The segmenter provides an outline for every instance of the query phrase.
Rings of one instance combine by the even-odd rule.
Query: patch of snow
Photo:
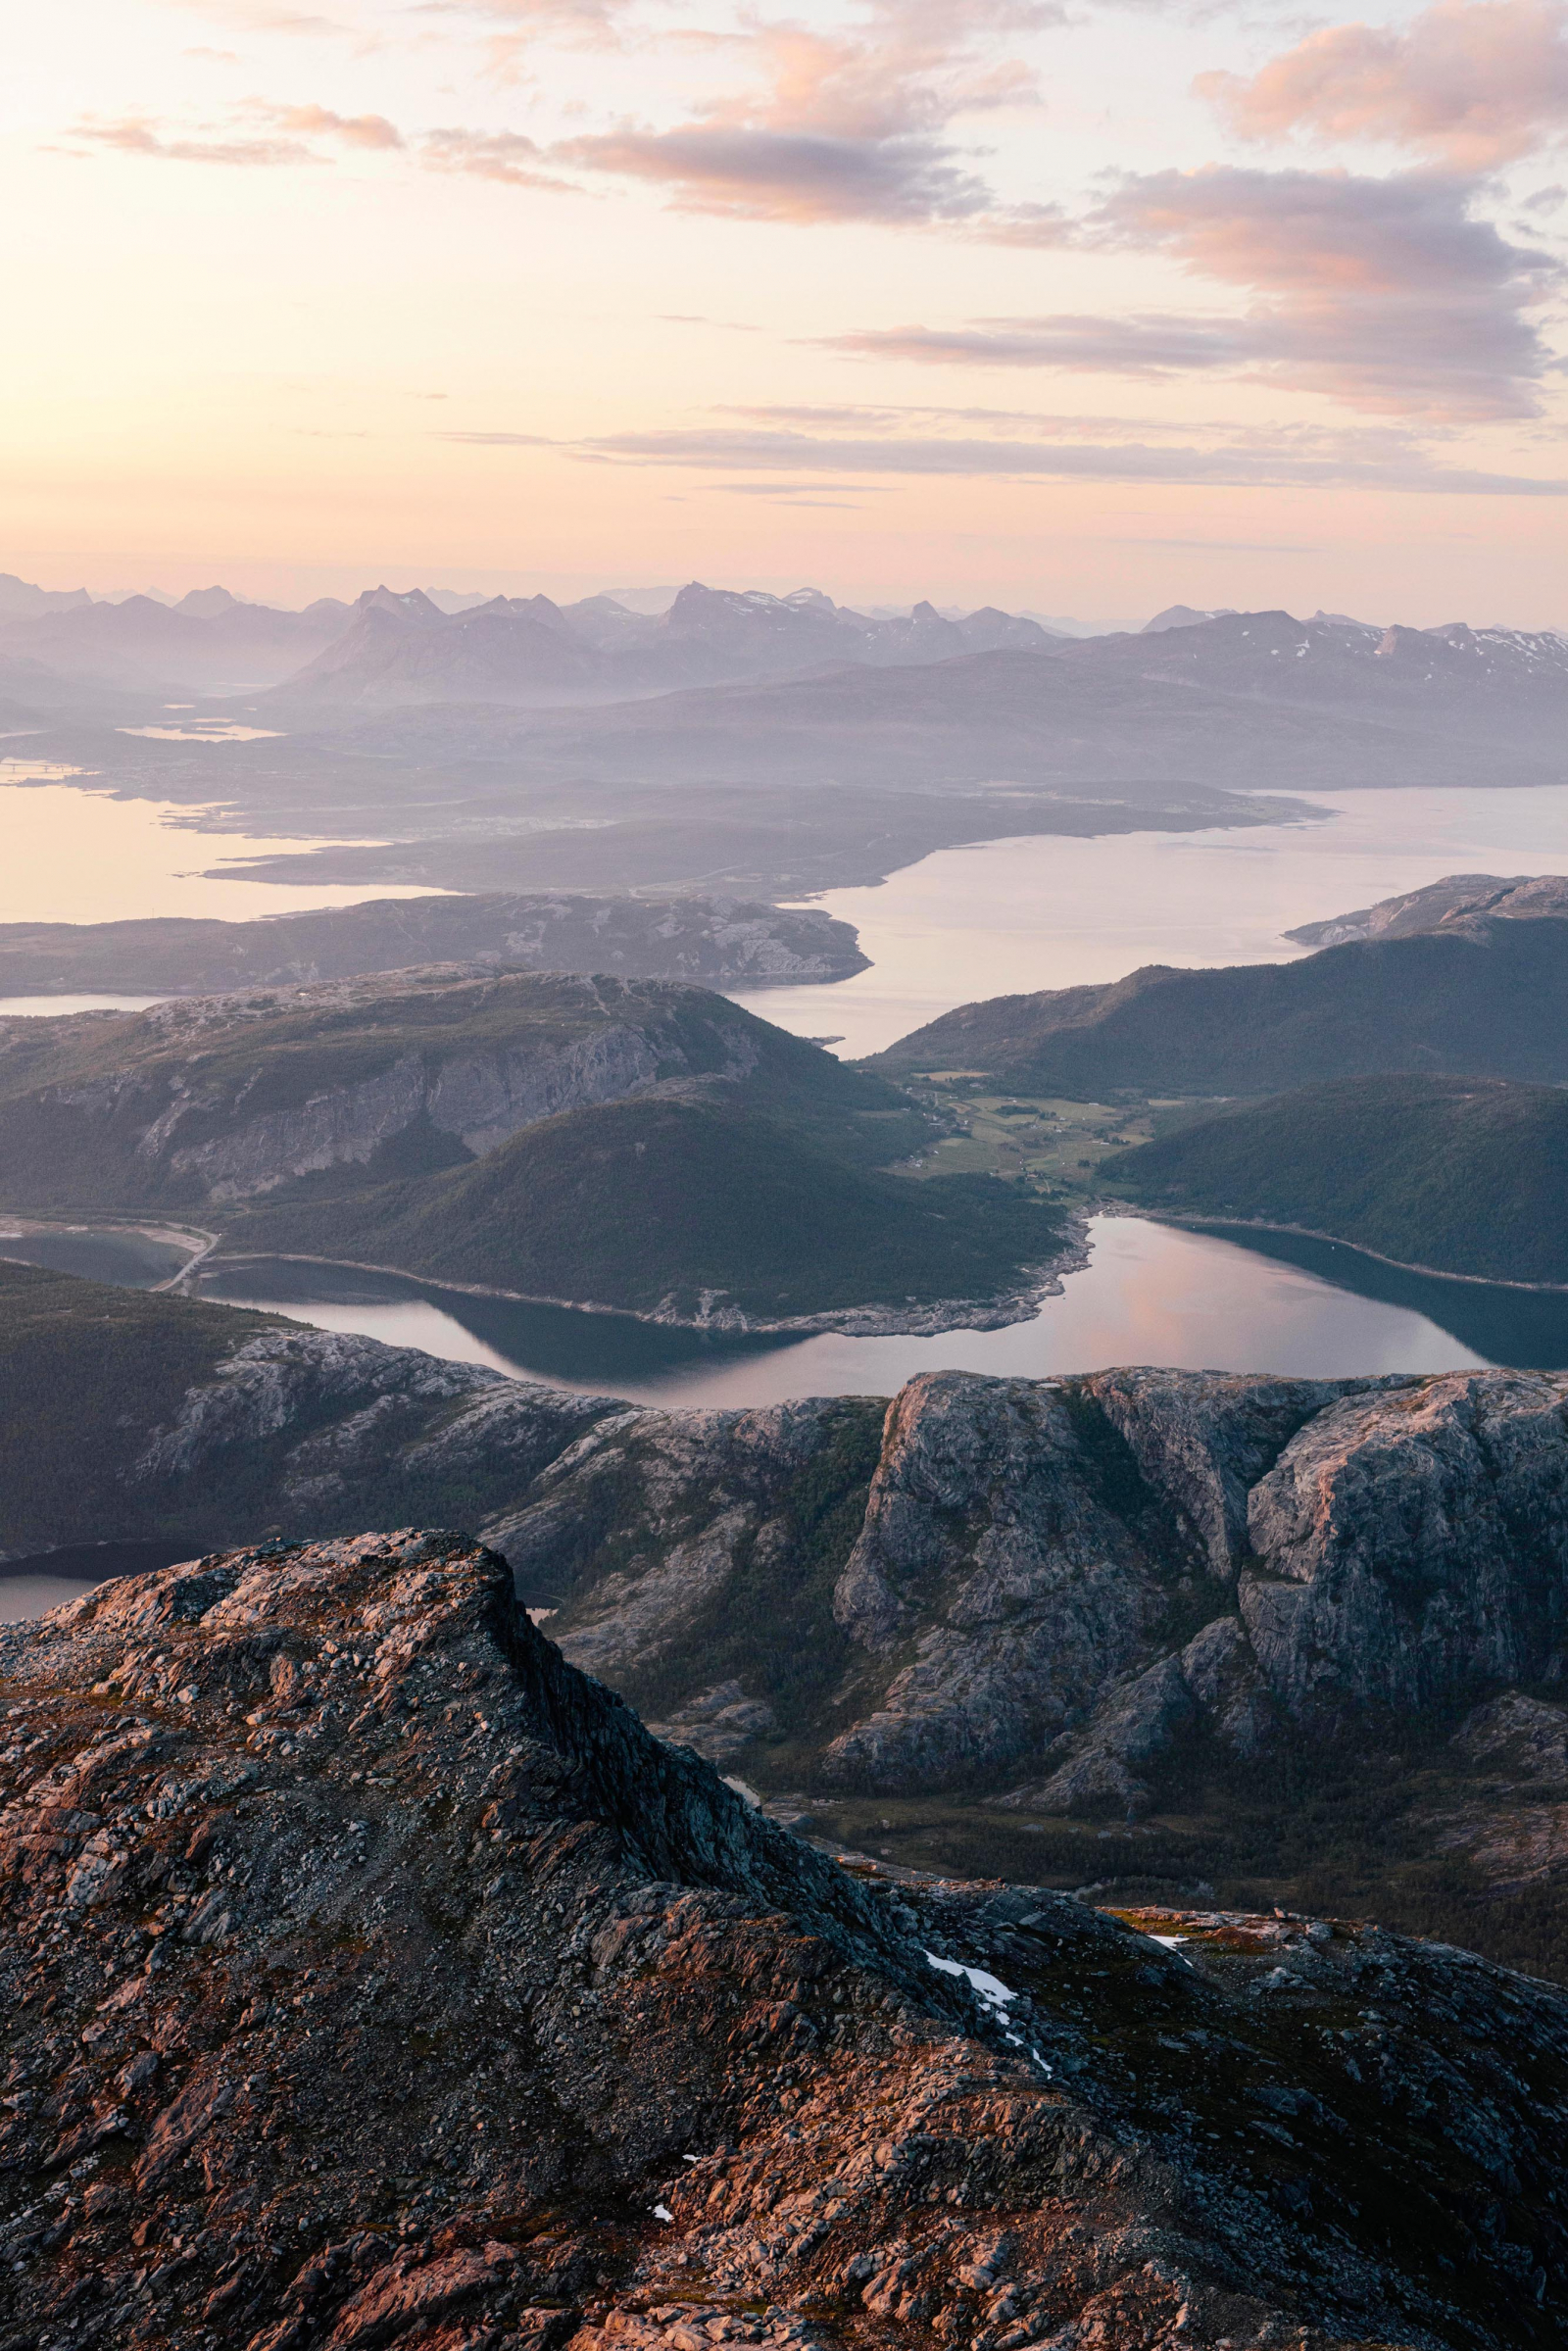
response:
[[[1189,1938],[1184,1935],[1151,1935],[1148,1938],[1169,1949],[1176,1949]]]
[[[1019,1995],[986,1971],[941,1957],[927,1951],[923,1954],[933,1968],[948,1975],[967,1979],[983,2004],[999,2015],[1004,2014],[1007,2004]]]
[[[652,2209],[654,2217],[663,2223],[671,2223],[673,2218],[672,2212],[665,2206],[662,2204],[656,2204]]]

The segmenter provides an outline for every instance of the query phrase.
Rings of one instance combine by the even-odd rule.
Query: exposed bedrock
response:
[[[501,1552],[564,1651],[727,1769],[884,1789],[975,1788],[1048,1810],[1141,1806],[1198,1743],[1220,1759],[1258,1757],[1285,1740],[1337,1739],[1357,1721],[1461,1711],[1510,1689],[1557,1681],[1568,1664],[1568,1375],[1490,1371],[1322,1383],[1135,1368],[1051,1382],[926,1374],[892,1400],[832,1396],[751,1410],[668,1411],[563,1392],[362,1340],[173,1301],[125,1302],[112,1352],[97,1335],[79,1378],[83,1421],[66,1445],[51,1406],[55,1338],[0,1355],[0,1406],[13,1439],[0,1503],[0,1545],[13,1556],[90,1540],[175,1536],[197,1547],[273,1533],[300,1539],[424,1517],[472,1526]]]
[[[1568,1997],[1459,1951],[1325,1921],[1196,1917],[1180,1957],[1120,1921],[1038,1886],[866,1884],[746,1805],[697,1757],[667,1746],[527,1624],[502,1559],[464,1537],[412,1530],[219,1554],[111,1585],[34,1625],[0,1630],[0,2351],[69,2343],[195,2351],[856,2351],[895,2340],[945,2351],[1549,2351],[1568,2320],[1559,2144],[1568,2099]]]

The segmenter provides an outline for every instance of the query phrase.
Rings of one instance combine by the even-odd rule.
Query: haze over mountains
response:
[[[686,586],[649,612],[602,594],[560,607],[546,597],[470,599],[385,588],[280,613],[203,588],[171,609],[146,596],[0,614],[0,721],[27,756],[77,767],[122,793],[205,809],[221,805],[252,831],[356,843],[258,861],[247,877],[298,886],[419,885],[464,891],[649,891],[786,898],[874,880],[946,845],[1021,835],[1279,822],[1279,794],[1373,786],[1539,785],[1568,776],[1568,636],[1498,629],[1384,629],[1331,614],[1165,612],[1153,630],[1073,638],[990,608],[953,617],[922,602],[904,614],[858,613],[808,588],[781,596]]]
[[[868,618],[808,588],[786,597],[686,585],[663,613],[636,613],[604,594],[562,608],[547,597],[435,600],[420,590],[368,589],[351,605],[326,597],[296,612],[241,602],[220,587],[192,592],[172,607],[141,593],[113,603],[35,590],[10,576],[0,581],[0,651],[14,661],[34,662],[62,677],[176,685],[229,693],[289,680],[292,693],[308,702],[378,706],[424,701],[553,703],[614,699],[686,685],[797,671],[835,662],[918,663],[1003,646],[1043,648],[1059,641],[1031,620],[988,609],[952,620],[919,602],[905,618]]]

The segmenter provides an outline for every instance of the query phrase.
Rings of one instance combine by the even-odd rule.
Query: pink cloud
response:
[[[1091,231],[1125,246],[1168,252],[1192,273],[1250,290],[1261,299],[1246,321],[1257,363],[1272,379],[1295,388],[1327,392],[1360,410],[1472,419],[1536,415],[1541,405],[1535,385],[1554,362],[1529,313],[1563,282],[1560,267],[1536,249],[1507,242],[1491,223],[1473,218],[1474,181],[1416,171],[1380,179],[1344,172],[1263,171],[1212,167],[1196,172],[1167,171],[1128,179],[1092,217]]]
[[[1033,72],[1009,51],[1013,40],[1063,20],[1056,0],[876,0],[857,24],[830,31],[799,24],[760,24],[746,42],[753,82],[692,120],[663,130],[633,124],[570,142],[560,151],[566,160],[595,171],[663,185],[679,209],[790,221],[977,222],[997,209],[991,192],[947,134],[958,117],[1036,100]],[[1053,216],[1046,207],[1015,216],[1019,234],[1035,241]]]
[[[68,136],[97,148],[159,160],[242,167],[267,168],[314,163],[321,160],[297,139],[265,139],[223,136],[165,136],[160,127],[141,118],[128,118],[114,122],[84,121],[74,125]]]
[[[1316,31],[1247,79],[1224,72],[1200,75],[1195,84],[1244,139],[1266,140],[1300,131],[1326,138],[1387,140],[1440,157],[1458,170],[1485,171],[1520,158],[1568,130],[1568,13],[1558,0],[1437,0],[1401,29],[1352,23]]]
[[[421,144],[420,159],[428,169],[472,175],[512,186],[557,191],[567,185],[546,170],[546,153],[526,135],[505,131],[488,132],[453,127],[432,131]]]
[[[327,136],[348,145],[376,150],[400,150],[405,143],[400,132],[383,115],[345,117],[315,104],[265,110],[279,127],[302,134]]]

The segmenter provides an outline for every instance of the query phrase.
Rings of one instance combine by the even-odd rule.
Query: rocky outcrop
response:
[[[1369,907],[1297,927],[1283,936],[1315,949],[1370,939],[1407,937],[1435,931],[1473,931],[1487,915],[1520,919],[1559,918],[1568,913],[1568,877],[1557,875],[1502,877],[1479,875],[1451,875],[1415,891],[1382,901]]]
[[[35,1626],[1,1632],[0,2021],[8,2076],[0,2118],[0,2351],[58,2341],[213,2351],[700,2351],[711,2342],[835,2351],[895,2338],[984,2351],[1015,2345],[1532,2351],[1562,2339],[1567,2243],[1555,2198],[1568,2098],[1568,1996],[1457,1952],[1328,1922],[1166,1915],[1132,1926],[1033,1886],[883,1884],[848,1873],[753,1810],[697,1758],[660,1745],[612,1694],[569,1667],[516,1607],[504,1562],[461,1538],[408,1532],[218,1555],[109,1587]]]
[[[91,1540],[176,1536],[201,1543],[325,1535],[433,1515],[471,1525],[512,1563],[518,1591],[573,1661],[612,1683],[653,1718],[751,1779],[785,1754],[792,1787],[974,1790],[1046,1811],[1144,1809],[1197,1754],[1228,1767],[1351,1735],[1356,1724],[1452,1714],[1568,1673],[1568,1375],[1494,1371],[1320,1383],[1136,1369],[1046,1382],[925,1374],[893,1399],[825,1397],[754,1410],[673,1412],[564,1393],[371,1342],[172,1300],[138,1300],[19,1267],[0,1277],[14,1313],[60,1295],[62,1317],[0,1352],[0,1418],[15,1436],[0,1498],[0,1545],[14,1556]],[[65,1331],[80,1339],[75,1426],[52,1412]]]
[[[474,973],[470,967],[434,964],[302,985],[171,999],[139,1013],[0,1020],[0,1187],[14,1209],[150,1207],[160,1203],[218,1211],[335,1170],[375,1178],[423,1174],[489,1154],[515,1134],[559,1114],[651,1095],[729,1102],[776,1084],[805,1116],[895,1110],[888,1156],[925,1124],[904,1099],[708,991],[679,984],[553,973]]]
[[[1568,1380],[1556,1375],[1499,1372],[1405,1384],[1392,1396],[1344,1398],[1299,1432],[1250,1496],[1248,1526],[1255,1558],[1240,1578],[1239,1604],[1261,1673],[1291,1713],[1304,1717],[1372,1702],[1406,1710],[1449,1700],[1470,1686],[1543,1678],[1561,1659],[1568,1623]]]

